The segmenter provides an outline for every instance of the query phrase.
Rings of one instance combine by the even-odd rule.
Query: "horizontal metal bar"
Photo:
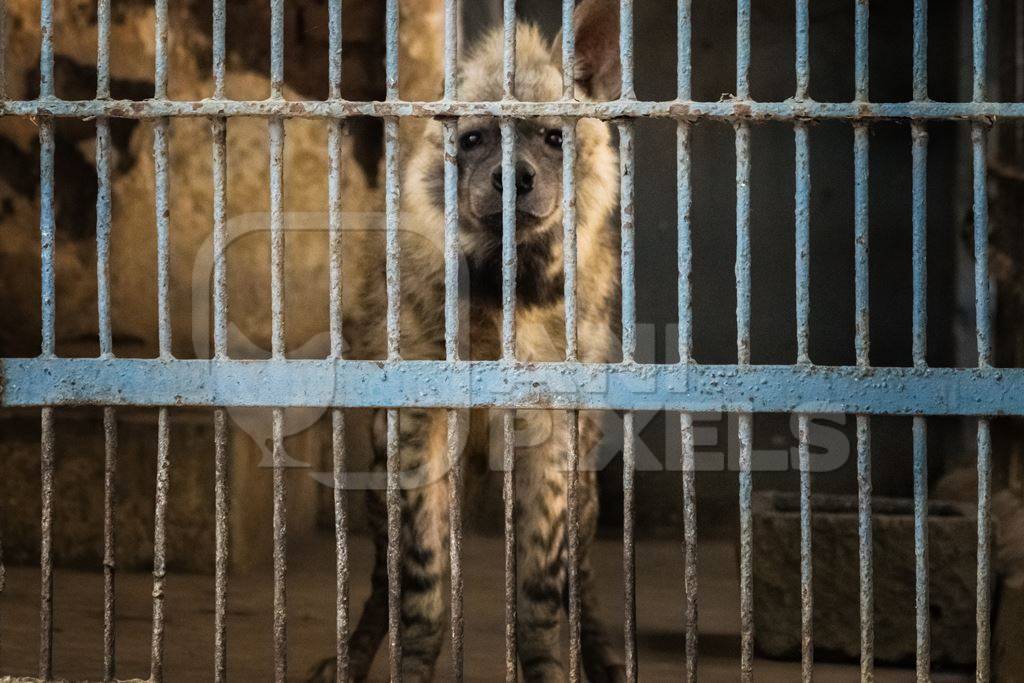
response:
[[[914,415],[1024,416],[1024,369],[980,368],[865,368],[828,366],[583,364],[559,362],[531,364],[494,361],[202,360],[37,358],[0,360],[0,407],[95,405],[99,406],[392,407],[474,407],[755,412],[839,413]]]
[[[623,118],[658,118],[767,121],[813,120],[817,119],[871,121],[899,119],[942,120],[971,120],[988,123],[996,119],[1024,119],[1024,102],[943,102],[927,101],[884,103],[874,102],[820,102],[793,99],[771,102],[731,99],[716,102],[619,100],[608,102],[555,101],[545,102],[502,101],[496,102],[436,101],[342,101],[226,100],[209,99],[190,101],[155,100],[74,100],[46,99],[0,101],[0,116],[83,118],[107,117],[135,119],[182,117],[238,116],[297,118],[414,117],[421,118],[487,116],[524,118],[554,116],[583,117],[607,120]]]

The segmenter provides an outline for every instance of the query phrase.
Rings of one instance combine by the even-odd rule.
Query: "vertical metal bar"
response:
[[[679,363],[686,364],[692,363],[692,273],[691,184],[691,122],[681,119],[677,122],[676,149],[678,312],[678,343]],[[695,683],[697,674],[698,616],[697,591],[698,587],[695,470],[694,440],[692,414],[682,412],[680,420],[683,512],[684,516],[684,615],[686,674],[686,683]],[[692,15],[691,0],[677,0],[677,99],[683,101],[691,99],[692,70],[691,55],[692,31]]]
[[[169,291],[169,221],[168,174],[169,118],[161,117],[154,121],[153,137],[155,170],[155,192],[157,248],[158,322],[159,352],[161,358],[171,358],[171,333]],[[156,0],[155,33],[155,99],[167,99],[167,61],[168,57],[167,38],[167,0]]]
[[[273,596],[274,616],[273,632],[275,681],[282,683],[287,679],[287,600],[286,589],[287,571],[286,548],[286,522],[287,518],[286,497],[286,487],[284,479],[285,455],[283,442],[284,414],[282,409],[274,409],[272,414],[273,462],[273,554],[274,592]]]
[[[227,678],[227,641],[226,618],[228,587],[227,581],[229,542],[229,495],[227,451],[228,428],[226,412],[217,408],[214,412],[215,543],[214,584],[214,678],[217,683],[224,683]],[[220,359],[228,357],[227,322],[227,273],[226,250],[227,246],[226,189],[227,178],[226,119],[222,117],[211,118],[212,154],[213,195],[214,303],[214,357]],[[212,11],[212,66],[214,82],[214,99],[224,98],[225,64],[226,0],[214,0]]]
[[[287,568],[286,545],[287,518],[283,434],[284,410],[277,408],[272,412],[273,519],[274,623],[273,627],[275,680],[281,683],[287,678],[287,595],[286,586]],[[284,282],[284,248],[283,203],[284,123],[281,118],[272,118],[268,123],[269,149],[271,280],[272,331],[271,336],[272,358],[285,359]],[[270,95],[273,100],[283,98],[284,61],[283,48],[284,13],[283,0],[271,0],[271,34]]]
[[[53,618],[52,513],[54,460],[53,409],[45,406],[41,412],[41,515],[40,566],[41,572],[39,673],[41,679],[51,678],[52,662]],[[45,357],[52,357],[55,351],[54,282],[54,260],[55,238],[53,185],[54,181],[54,155],[55,145],[52,119],[42,119],[39,124],[40,154],[40,227],[41,249],[41,354]],[[40,9],[40,97],[53,97],[53,49],[52,44],[53,0],[41,0]]]
[[[52,555],[53,438],[53,409],[46,407],[41,412],[41,533],[40,556],[41,578],[40,638],[39,669],[41,678],[47,679],[51,676],[53,627],[52,602],[53,596]],[[54,165],[54,135],[52,119],[43,119],[39,125],[40,151],[40,198],[42,342],[41,351],[43,356],[52,356],[55,350],[54,333],[55,326],[54,309],[54,262],[55,236],[53,187]],[[52,0],[41,0],[40,17],[41,46],[40,51],[40,97],[53,96]]]
[[[453,679],[460,683],[464,676],[464,626],[462,552],[463,529],[462,512],[463,481],[459,434],[460,424],[458,410],[448,410],[446,415],[447,423],[446,444],[449,467],[449,486],[451,638]],[[444,153],[445,222],[444,245],[445,271],[445,325],[446,359],[457,360],[459,356],[459,315],[460,311],[458,295],[459,243],[458,168],[458,121],[453,119],[442,122]],[[458,71],[457,67],[459,24],[458,3],[454,0],[445,0],[444,97],[449,101],[457,98]]]
[[[500,122],[502,154],[502,360],[514,363],[516,355],[515,320],[517,247],[516,236],[516,120],[503,118]],[[517,672],[517,641],[516,630],[517,608],[517,569],[516,565],[517,539],[515,524],[516,508],[514,480],[515,476],[514,409],[503,412],[503,482],[505,561],[505,676],[507,683],[515,683]],[[516,50],[516,0],[503,0],[503,100],[515,100]]]
[[[390,673],[392,682],[402,680],[401,602],[402,598],[401,573],[401,506],[399,433],[399,411],[390,408],[386,414],[387,426],[386,479],[388,605]],[[399,178],[398,119],[389,116],[385,121],[385,201],[386,225],[387,351],[388,361],[400,360],[400,250],[399,227],[400,192]],[[399,98],[398,44],[399,10],[397,0],[387,0],[385,16],[385,34],[386,51],[385,60],[386,96],[389,101]]]
[[[913,421],[913,473],[915,536],[915,588],[916,676],[919,683],[930,681],[930,627],[928,545],[928,526],[927,422],[923,416],[914,416]],[[928,131],[924,124],[916,121],[911,124],[913,203],[912,209],[913,305],[913,358],[915,367],[926,368],[927,336],[927,163]],[[927,0],[915,0],[914,7],[913,78],[913,96],[915,101],[924,101],[928,98],[927,79],[927,55],[928,45],[927,22]]]
[[[346,681],[349,677],[349,653],[348,649],[349,627],[348,607],[349,603],[349,530],[345,474],[347,467],[344,412],[336,408],[331,410],[332,430],[332,457],[335,536],[336,589],[335,622],[336,680]],[[328,144],[329,174],[328,195],[330,282],[330,309],[331,359],[342,360],[344,341],[342,326],[342,180],[341,173],[343,122],[339,119],[331,119],[328,125]],[[328,7],[329,53],[329,98],[341,99],[342,71],[342,0],[330,0]]]
[[[105,406],[103,413],[104,441],[105,445],[104,460],[104,547],[103,562],[104,584],[104,609],[103,613],[104,655],[103,675],[104,681],[114,680],[116,667],[115,658],[115,576],[116,569],[115,542],[115,522],[117,451],[117,426],[115,409]]]
[[[976,675],[978,681],[987,681],[991,678],[990,663],[991,628],[990,621],[991,598],[990,583],[991,529],[991,440],[989,418],[978,419],[977,437],[978,457],[977,465],[978,484],[977,610]],[[976,330],[979,368],[992,367],[992,360],[988,252],[988,202],[986,182],[986,133],[983,124],[974,123],[971,130],[973,170],[974,238]],[[986,68],[987,8],[985,0],[974,0],[972,10],[972,39],[973,101],[980,102],[986,99]]]
[[[634,203],[635,157],[634,126],[632,122],[622,121],[618,123],[620,167],[620,208],[622,308],[622,354],[624,363],[635,363],[636,337],[635,249],[635,210]],[[623,551],[625,655],[627,680],[635,681],[637,676],[635,563],[635,488],[634,415],[628,410],[624,415],[623,473]],[[620,56],[623,66],[622,86],[623,98],[634,98],[631,57],[632,53],[632,3],[625,0],[620,5]]]
[[[104,548],[103,559],[104,593],[103,628],[104,653],[103,676],[105,681],[114,680],[116,670],[115,647],[115,575],[116,571],[115,540],[116,471],[117,459],[117,434],[116,413],[113,408],[105,407],[103,413],[104,439]],[[109,119],[102,117],[96,121],[96,161],[97,188],[96,211],[97,273],[97,304],[100,357],[113,357],[110,308],[109,244],[111,224],[110,156],[110,132]],[[110,0],[97,0],[97,76],[96,99],[105,99],[110,97],[109,56]]]
[[[504,567],[505,583],[504,588],[505,610],[505,683],[515,683],[517,679],[517,639],[516,632],[517,610],[517,564],[516,560],[517,544],[515,524],[516,508],[514,478],[515,453],[514,438],[514,427],[515,411],[507,410],[502,413],[503,459],[504,547]]]
[[[801,680],[808,683],[813,679],[814,657],[813,630],[813,567],[812,544],[812,521],[809,436],[809,416],[801,413],[798,417],[798,446],[800,477],[800,514],[801,536],[800,552],[801,580]]]
[[[217,408],[214,412],[214,444],[215,448],[214,461],[215,487],[215,569],[214,666],[214,676],[216,683],[223,683],[227,678],[227,645],[226,622],[228,557],[229,545],[229,517],[230,511],[228,477],[227,432],[228,432],[226,410]]]
[[[865,415],[857,415],[857,452],[860,586],[861,674],[863,681],[873,681],[874,669],[874,607],[873,574],[872,493],[870,457],[870,419]],[[868,184],[869,165],[868,156],[869,142],[867,125],[854,124],[854,155],[855,251],[855,325],[856,331],[855,348],[858,367],[869,368],[869,279],[868,256],[869,251]],[[857,0],[855,8],[855,101],[863,102],[868,100],[868,43],[869,13],[867,0]]]
[[[635,218],[634,195],[635,169],[634,123],[624,120],[618,123],[620,166],[620,202],[622,330],[623,363],[635,363],[636,335],[635,246]],[[636,631],[635,524],[635,487],[634,414],[626,411],[624,418],[623,471],[623,538],[624,616],[626,675],[627,680],[636,682],[638,674]],[[635,100],[633,48],[633,0],[620,0],[620,15],[619,53],[621,66],[621,99]]]
[[[745,683],[753,678],[752,668],[754,633],[753,610],[753,528],[751,502],[752,492],[752,414],[740,414],[738,418],[739,458],[740,547],[741,678]],[[736,165],[736,262],[735,269],[737,302],[736,307],[738,364],[745,365],[750,363],[750,135],[749,124],[742,122],[735,124]],[[736,96],[740,99],[749,99],[750,21],[750,0],[740,0],[737,4],[737,37]]]
[[[53,564],[52,541],[53,507],[54,449],[53,409],[45,406],[41,413],[41,499],[40,570],[41,574],[40,613],[39,677],[45,680],[50,680],[52,672],[53,612]]]
[[[581,605],[579,579],[579,542],[580,526],[578,484],[579,474],[579,413],[575,410],[570,410],[565,413],[567,424],[567,460],[566,464],[567,484],[567,505],[568,563],[569,661],[569,673],[568,680],[574,683],[582,680],[581,667],[582,650],[580,637],[581,631]]]
[[[516,235],[516,140],[515,121],[504,119],[500,122],[501,135],[502,173],[502,206],[503,218],[502,241],[502,359],[509,362],[514,361],[516,356],[515,337],[516,272],[517,260]]]
[[[796,122],[794,128],[795,160],[795,248],[796,282],[797,357],[799,364],[810,364],[809,316],[810,312],[810,183],[809,132],[806,123]],[[798,414],[798,442],[801,539],[800,543],[801,589],[801,679],[806,683],[812,681],[814,672],[812,521],[810,453],[808,440],[809,415]],[[807,100],[810,81],[809,52],[809,0],[797,0],[795,9],[796,23],[795,30],[796,40],[795,63],[797,100]]]
[[[163,679],[165,581],[166,575],[166,516],[169,486],[169,417],[167,408],[159,408],[158,415],[157,470],[156,477],[154,529],[153,590],[151,657],[151,666],[150,679],[155,683],[160,683]]]
[[[40,227],[41,249],[41,351],[42,357],[52,357],[55,352],[55,276],[54,269],[55,253],[54,186],[54,161],[55,145],[53,120],[48,118],[39,120],[40,160]]]

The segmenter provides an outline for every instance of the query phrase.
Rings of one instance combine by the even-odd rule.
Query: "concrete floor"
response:
[[[647,681],[679,680],[682,663],[680,546],[667,541],[642,541],[637,548],[640,679]],[[325,536],[304,547],[289,547],[289,669],[293,680],[300,681],[316,661],[333,653],[334,615],[333,543]],[[503,610],[502,548],[501,539],[470,537],[465,545],[466,606],[465,667],[467,681],[488,681],[502,678]],[[700,549],[700,681],[735,681],[738,677],[738,591],[733,548],[727,543],[708,543]],[[99,679],[102,672],[102,577],[99,573],[59,570],[55,581],[55,673],[58,677]],[[170,681],[209,680],[212,676],[212,577],[171,574],[167,580],[166,679]],[[271,634],[271,578],[268,572],[232,578],[229,588],[229,676],[234,680],[270,680],[272,673]],[[10,566],[0,604],[0,673],[32,676],[37,668],[39,569]],[[117,578],[117,677],[148,677],[152,579],[146,574],[123,574]],[[621,544],[612,538],[600,541],[595,553],[600,583],[606,592],[606,619],[622,638]],[[352,616],[357,616],[367,592],[371,547],[365,538],[355,538],[352,549]],[[754,673],[759,681],[793,681],[800,675],[797,663],[756,660]],[[828,681],[857,681],[860,675],[856,666],[821,664],[816,667],[816,679]],[[913,671],[904,669],[878,669],[876,681],[913,681]],[[438,681],[451,679],[447,646],[439,663]],[[378,655],[374,680],[385,680],[386,649]],[[971,680],[967,677],[934,677],[946,681]]]

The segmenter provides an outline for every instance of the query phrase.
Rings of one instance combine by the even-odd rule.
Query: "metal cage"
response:
[[[39,357],[0,360],[0,407],[41,407],[42,518],[39,680],[51,679],[53,614],[52,537],[54,411],[66,405],[103,406],[108,464],[116,458],[116,408],[148,405],[159,409],[152,622],[151,680],[163,680],[165,536],[169,473],[169,406],[209,406],[215,413],[216,470],[215,679],[226,680],[227,557],[226,406],[274,408],[274,662],[277,681],[287,673],[286,548],[282,409],[298,405],[332,408],[334,475],[338,483],[345,468],[342,408],[387,407],[387,477],[391,677],[400,679],[400,522],[397,435],[398,409],[415,406],[449,408],[449,458],[456,459],[456,409],[485,406],[504,410],[507,680],[516,680],[515,559],[512,420],[516,408],[625,409],[624,480],[625,653],[629,680],[638,678],[635,616],[633,411],[649,408],[681,413],[685,554],[685,679],[697,678],[697,549],[693,420],[695,411],[726,411],[739,414],[741,680],[753,678],[752,412],[799,412],[803,680],[813,674],[809,410],[857,415],[862,680],[873,678],[872,502],[870,436],[872,415],[913,415],[917,676],[929,680],[926,416],[955,415],[977,418],[978,521],[976,634],[977,680],[990,680],[991,416],[1024,414],[1024,370],[993,368],[987,247],[986,132],[994,122],[1024,120],[1024,102],[991,102],[986,96],[986,0],[972,0],[973,94],[968,102],[933,102],[927,95],[927,0],[913,0],[913,100],[881,104],[868,99],[868,0],[855,0],[855,100],[820,103],[809,98],[809,0],[796,0],[796,92],[787,101],[753,101],[749,90],[751,0],[738,0],[735,95],[717,102],[693,101],[691,94],[691,0],[678,0],[678,94],[672,101],[638,101],[633,88],[633,2],[620,0],[621,98],[611,102],[582,102],[574,96],[573,0],[563,0],[563,93],[557,102],[524,102],[515,100],[515,0],[504,0],[504,99],[493,102],[461,102],[456,95],[457,2],[445,0],[444,99],[434,102],[401,101],[398,93],[398,0],[386,1],[386,100],[374,103],[341,99],[341,0],[330,0],[330,97],[324,101],[284,101],[283,0],[271,0],[271,93],[265,101],[237,101],[224,98],[226,0],[213,0],[213,97],[198,101],[171,101],[167,95],[167,0],[156,0],[156,75],[154,96],[143,101],[111,100],[109,66],[110,0],[98,0],[98,81],[94,100],[62,101],[54,93],[53,0],[41,0],[40,94],[35,100],[0,99],[0,116],[31,117],[38,123],[41,167],[42,348]],[[559,363],[524,364],[515,360],[515,243],[514,120],[553,115],[563,120],[566,359]],[[973,188],[977,368],[930,368],[926,359],[926,168],[929,121],[969,121]],[[405,362],[399,355],[398,122],[405,117],[438,118],[444,122],[446,360]],[[809,122],[824,119],[848,122],[854,130],[856,366],[815,366],[809,355]],[[581,365],[577,359],[574,165],[576,120],[582,116],[615,122],[618,130],[621,188],[622,363]],[[111,117],[147,120],[154,126],[159,334],[158,359],[115,358],[111,339],[109,275]],[[290,118],[324,119],[329,123],[329,186],[331,354],[324,360],[284,359],[283,125]],[[767,119],[792,123],[796,164],[795,191],[797,361],[794,365],[753,366],[750,353],[750,128]],[[502,358],[488,362],[459,359],[456,120],[480,114],[501,119],[503,158]],[[703,366],[692,359],[690,133],[694,121],[727,121],[735,127],[737,358],[732,366]],[[343,359],[341,329],[341,125],[355,115],[384,120],[387,281],[387,361],[378,363]],[[205,117],[212,127],[214,188],[214,357],[209,360],[180,360],[172,357],[168,288],[168,123],[174,117]],[[907,122],[913,158],[913,368],[872,367],[869,354],[868,133],[882,119]],[[236,360],[227,353],[226,234],[226,123],[231,116],[267,119],[270,150],[272,357],[268,360]],[[636,363],[633,122],[650,116],[677,122],[679,364],[654,366]],[[54,121],[61,118],[96,120],[98,288],[101,356],[88,359],[57,358],[54,350]],[[573,437],[569,455],[569,576],[570,679],[580,680],[580,605],[576,573],[578,445]],[[456,675],[462,678],[463,640],[460,492],[451,486],[451,642]],[[337,663],[342,679],[347,666],[347,528],[344,487],[335,487],[337,561]],[[105,679],[114,679],[112,480],[106,479]]]

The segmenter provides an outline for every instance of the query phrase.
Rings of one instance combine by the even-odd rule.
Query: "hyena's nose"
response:
[[[528,162],[520,161],[516,165],[516,184],[517,196],[522,196],[531,192],[534,186],[535,172],[534,168]],[[503,187],[502,174],[502,170],[500,166],[492,172],[492,186],[500,193]]]

